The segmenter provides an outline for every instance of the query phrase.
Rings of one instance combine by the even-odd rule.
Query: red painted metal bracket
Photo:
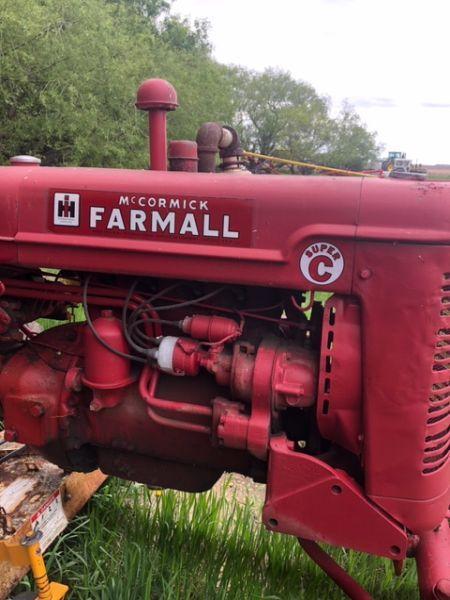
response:
[[[295,451],[292,443],[283,436],[272,438],[270,445],[268,482],[266,501],[263,512],[263,521],[269,529],[307,539],[327,543],[398,560],[406,557],[409,544],[406,532],[366,498],[358,485],[342,471],[334,469],[316,458]]]

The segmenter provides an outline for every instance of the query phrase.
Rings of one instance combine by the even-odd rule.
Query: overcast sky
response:
[[[450,163],[450,0],[174,0],[173,5],[174,12],[192,18],[206,18],[211,24],[210,34],[215,58],[224,63],[242,65],[258,71],[273,65],[288,70],[294,77],[312,84],[319,93],[330,97],[337,109],[345,98],[351,102],[370,130],[378,132],[378,141],[388,150],[406,151],[408,157],[425,164]]]

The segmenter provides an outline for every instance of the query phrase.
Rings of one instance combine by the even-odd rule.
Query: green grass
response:
[[[129,484],[113,479],[93,498],[85,514],[77,517],[65,534],[58,539],[46,556],[51,578],[67,583],[72,589],[71,600],[198,600],[299,599],[318,600],[339,599],[345,597],[302,552],[295,539],[267,532],[261,525],[259,511],[250,498],[243,504],[221,492],[192,495],[169,491],[154,492],[141,485]],[[412,600],[417,598],[414,567],[411,563],[401,578],[395,578],[389,561],[335,549],[332,554],[378,599]]]
[[[38,322],[44,330],[46,330],[71,322],[81,322],[85,320],[85,317],[83,307],[80,305],[73,308],[71,308],[66,321],[57,320],[45,318],[38,319],[37,323]]]

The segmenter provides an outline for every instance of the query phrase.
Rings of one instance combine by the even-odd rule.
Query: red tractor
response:
[[[151,485],[196,492],[210,488],[224,471],[238,471],[268,485],[262,519],[270,530],[297,536],[304,548],[352,599],[369,596],[322,551],[317,541],[389,558],[399,567],[408,556],[416,558],[422,600],[450,599],[449,527],[447,521],[450,496],[450,184],[386,179],[252,175],[242,169],[239,140],[234,129],[209,122],[200,128],[197,142],[171,142],[167,172],[166,112],[177,107],[176,91],[163,80],[149,80],[139,88],[137,107],[150,112],[151,170],[130,170],[41,167],[36,159],[18,156],[0,171],[0,393],[7,438],[28,444],[65,469],[87,471],[100,467],[106,473]],[[60,320],[62,324],[37,335],[28,325],[42,317]],[[68,312],[82,304],[87,321],[66,323]],[[316,291],[332,294],[324,306],[313,299]],[[221,173],[216,172],[216,156],[221,155]]]

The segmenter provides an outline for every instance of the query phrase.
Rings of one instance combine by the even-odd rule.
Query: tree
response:
[[[0,25],[1,55],[0,115],[5,115],[0,124],[1,153],[5,159],[12,154],[32,153],[42,157],[47,164],[86,164],[123,165],[129,162],[129,157],[145,148],[145,141],[141,142],[133,111],[132,94],[139,78],[138,72],[143,60],[119,27],[111,9],[100,0],[91,0],[81,3],[64,0],[25,0],[19,5],[13,0],[4,0]]]
[[[232,102],[226,86],[226,69],[212,60],[205,50],[172,48],[157,29],[148,26],[150,16],[136,13],[127,2],[113,3],[102,0],[85,0],[81,3],[65,0],[3,0],[0,28],[0,158],[3,163],[13,154],[36,154],[48,165],[70,164],[127,167],[144,167],[147,163],[147,119],[134,106],[136,91],[139,84],[148,77],[167,77],[177,88],[182,108],[169,118],[170,136],[194,138],[199,121],[211,119],[226,120],[232,118]]]
[[[314,155],[322,148],[324,141],[323,130],[328,121],[328,105],[327,100],[319,96],[310,85],[294,80],[290,74],[279,70],[268,69],[261,73],[241,71],[237,74],[237,92],[239,99],[238,118],[243,138],[249,148],[264,154],[296,154],[305,158]]]
[[[207,21],[203,20],[194,20],[192,26],[187,19],[183,19],[179,17],[170,15],[163,20],[160,30],[161,40],[167,44],[173,50],[180,50],[184,52],[198,52],[208,56],[211,50],[211,45],[209,39],[209,26]]]
[[[106,1],[112,4],[121,5],[129,8],[141,16],[152,20],[166,13],[170,10],[171,0],[108,0]]]
[[[379,153],[379,148],[376,142],[376,138],[375,134],[367,131],[360,118],[354,111],[350,105],[345,104],[339,117],[333,122],[328,149],[324,156],[327,165],[356,170],[361,170],[367,167],[368,164],[376,160]]]
[[[243,143],[248,149],[259,153],[336,166],[360,168],[375,156],[377,151],[374,134],[369,133],[360,121],[358,116],[347,106],[338,119],[331,118],[329,103],[327,99],[317,94],[313,87],[303,82],[295,80],[288,72],[269,68],[262,73],[249,72],[241,69],[235,75],[235,91],[237,106],[237,125],[242,135]]]
[[[224,124],[236,124],[242,133],[244,147],[262,152],[309,161],[326,161],[343,166],[359,164],[375,151],[374,137],[366,131],[355,113],[347,108],[337,120],[330,119],[328,102],[306,83],[295,81],[288,73],[272,69],[260,74],[219,64],[212,58],[206,21],[198,21],[193,23],[170,14],[170,0],[20,0],[2,0],[0,27],[0,159],[2,163],[15,154],[35,154],[47,165],[80,165],[130,167],[144,167],[147,163],[147,118],[134,107],[137,86],[148,77],[167,78],[177,89],[181,109],[169,116],[169,136],[173,139],[195,139],[197,128],[202,122],[215,120]]]

